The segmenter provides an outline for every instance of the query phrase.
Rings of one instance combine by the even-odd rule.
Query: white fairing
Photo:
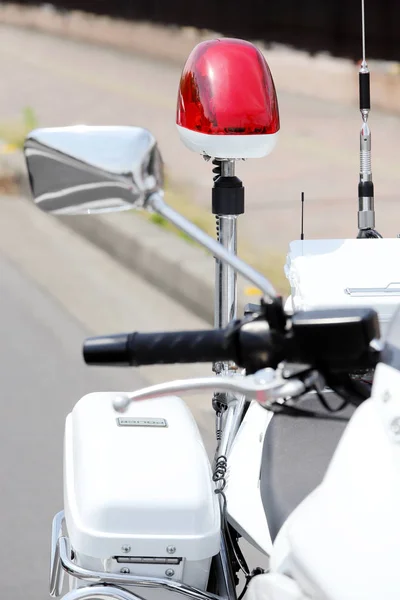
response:
[[[215,158],[237,159],[260,158],[264,157],[271,153],[275,147],[278,139],[279,132],[272,134],[234,135],[212,135],[194,131],[184,127],[177,125],[178,132],[182,141],[187,148],[197,153]]]
[[[287,303],[288,311],[307,310],[317,308],[363,306],[373,307],[378,312],[382,336],[386,333],[387,327],[400,301],[400,239],[376,239],[372,245],[371,240],[365,239],[331,240],[299,240],[291,242],[285,270],[291,289],[291,297]]]
[[[272,570],[292,576],[302,588],[306,597],[328,600],[398,600],[400,593],[400,439],[393,434],[393,419],[400,419],[400,371],[380,363],[376,371],[372,398],[364,403],[357,410],[343,436],[322,484],[291,515],[278,536],[271,563]]]
[[[142,564],[129,564],[131,574],[164,577],[168,564],[147,564],[145,557],[168,558],[181,558],[179,565],[173,565],[174,574],[173,578],[204,589],[207,583],[211,558],[220,551],[220,518],[218,498],[215,494],[210,465],[196,424],[189,410],[180,398],[171,397],[133,403],[124,415],[115,414],[112,405],[113,393],[94,393],[81,398],[67,419],[65,432],[64,487],[66,524],[72,547],[81,566],[119,573],[121,566],[114,557],[144,557]],[[172,553],[167,552],[167,547],[174,548]]]
[[[269,555],[272,549],[272,543],[260,492],[260,474],[264,441],[273,413],[264,409],[256,402],[252,402],[247,412],[234,441],[228,457],[227,484],[225,490],[227,501],[227,512],[229,521],[242,536],[261,551]]]
[[[284,575],[279,573],[268,573],[270,574],[259,575],[251,580],[245,596],[245,600],[307,600],[296,582]]]

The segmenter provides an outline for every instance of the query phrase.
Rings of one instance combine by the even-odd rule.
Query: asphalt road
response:
[[[97,389],[112,390],[124,388],[128,382],[127,373],[92,370],[84,366],[80,353],[80,346],[87,332],[48,295],[4,257],[0,255],[0,303],[1,307],[0,330],[1,347],[0,376],[2,401],[0,407],[0,454],[1,508],[0,527],[2,543],[0,552],[2,596],[14,600],[46,598],[46,593],[51,518],[62,506],[62,438],[65,417],[79,398],[86,393]],[[143,377],[133,373],[130,378],[130,387],[144,385]]]
[[[210,164],[185,148],[180,141],[175,126],[176,99],[181,70],[180,66],[159,60],[29,31],[0,25],[0,72],[4,83],[0,100],[0,123],[19,118],[25,106],[31,106],[41,126],[76,124],[121,124],[142,126],[150,129],[158,140],[166,164],[169,181],[186,197],[210,211],[212,178]],[[236,170],[246,186],[246,214],[240,218],[240,235],[261,254],[270,248],[285,252],[291,239],[298,239],[300,231],[300,194],[304,190],[306,201],[305,226],[306,238],[325,237],[355,237],[357,233],[360,116],[358,108],[318,99],[307,94],[307,81],[304,81],[304,94],[290,94],[277,90],[281,117],[281,128],[278,146],[270,157],[240,163]],[[400,134],[400,118],[374,110],[374,78],[372,73],[372,110],[370,120],[373,144],[373,167],[378,228],[383,235],[395,237],[399,231],[400,211],[398,195],[398,141]],[[357,75],[353,83],[357,90]]]
[[[75,403],[84,393],[97,390],[127,390],[182,375],[182,369],[171,367],[136,370],[87,368],[81,358],[82,341],[88,334],[132,330],[148,330],[206,327],[200,320],[166,298],[160,296],[158,291],[122,268],[100,251],[72,233],[57,221],[41,213],[27,201],[1,198],[0,203],[0,463],[1,508],[0,515],[0,597],[9,600],[41,600],[48,597],[48,579],[51,519],[62,507],[62,451],[64,419]],[[204,434],[208,451],[212,450],[212,416],[209,397],[195,396],[188,401]],[[209,372],[209,366],[195,366],[184,371],[186,376]]]

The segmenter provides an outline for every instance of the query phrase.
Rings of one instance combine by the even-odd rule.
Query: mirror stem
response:
[[[199,228],[166,204],[162,196],[157,193],[153,193],[150,197],[147,203],[148,206],[190,237],[212,253],[214,257],[226,262],[229,265],[238,273],[254,285],[266,296],[271,300],[277,297],[276,291],[266,278],[239,258],[227,250],[218,242]]]

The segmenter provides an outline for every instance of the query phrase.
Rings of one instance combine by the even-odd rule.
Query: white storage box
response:
[[[382,337],[385,333],[389,322],[400,301],[400,239],[390,239],[311,240],[291,242],[285,270],[291,289],[291,296],[287,303],[287,310],[292,311],[319,308],[370,306],[376,310],[379,316]]]
[[[128,567],[131,574],[165,578],[168,569],[172,578],[204,589],[207,583],[211,558],[220,552],[220,514],[218,498],[215,493],[210,464],[196,424],[189,410],[180,398],[170,397],[133,403],[125,414],[121,415],[113,411],[112,400],[116,393],[93,393],[82,398],[67,418],[65,436],[64,473],[64,492],[66,524],[71,545],[76,555],[89,569],[100,563],[106,570],[119,573],[121,568]]]

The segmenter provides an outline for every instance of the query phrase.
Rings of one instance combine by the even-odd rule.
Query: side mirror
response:
[[[47,212],[72,215],[127,210],[145,206],[147,201],[152,194],[162,192],[163,180],[163,167],[161,157],[154,136],[144,128],[131,127],[72,126],[68,127],[37,129],[30,133],[25,142],[24,151],[33,198],[38,207]]]
[[[161,156],[154,137],[146,129],[131,127],[109,127],[76,126],[72,127],[38,129],[31,133],[26,140],[24,150],[33,198],[36,205],[46,212],[68,215],[111,212],[143,207],[158,213],[207,249],[216,257],[224,261],[262,291],[266,297],[275,298],[277,293],[267,279],[227,250],[223,246],[166,204],[163,197],[163,168]]]

